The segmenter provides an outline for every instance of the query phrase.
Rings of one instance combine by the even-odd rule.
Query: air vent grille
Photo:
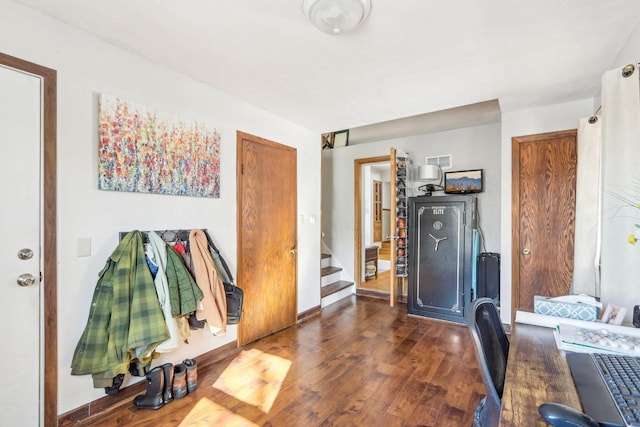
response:
[[[452,169],[452,154],[446,154],[448,155],[430,156],[425,157],[425,164],[430,165],[436,165],[443,169]]]

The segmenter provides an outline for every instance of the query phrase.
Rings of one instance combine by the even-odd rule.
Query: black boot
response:
[[[156,367],[149,372],[146,376],[147,384],[147,391],[145,395],[139,395],[134,398],[134,405],[139,408],[158,409],[164,405],[163,400],[164,378],[164,371],[162,367]]]
[[[188,323],[191,330],[203,329],[205,326],[205,321],[203,320],[198,320],[196,316],[195,312],[194,312],[189,315],[188,319]]]
[[[163,397],[163,401],[165,404],[171,402],[173,399],[172,386],[173,388],[174,365],[170,363],[165,363],[167,364],[162,365],[164,376]]]

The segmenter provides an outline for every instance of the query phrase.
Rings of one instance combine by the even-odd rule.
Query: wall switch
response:
[[[309,218],[309,224],[315,224],[316,222],[316,216],[314,215],[310,215]]]
[[[91,256],[91,239],[89,238],[78,238],[77,240],[76,251],[77,257],[86,257]]]

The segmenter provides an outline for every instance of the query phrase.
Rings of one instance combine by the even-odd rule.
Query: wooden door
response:
[[[375,180],[373,182],[373,242],[382,242],[382,182]]]
[[[297,323],[297,315],[297,160],[296,149],[238,131],[237,136],[238,204],[238,228],[239,232],[238,253],[238,285],[244,290],[243,315],[239,326],[238,341],[240,346]]]
[[[0,54],[0,153],[6,164],[0,170],[0,180],[5,183],[1,191],[4,208],[0,210],[0,223],[4,225],[5,241],[0,252],[0,323],[3,337],[12,337],[0,354],[2,366],[11,366],[11,384],[0,391],[0,425],[39,426],[55,426],[57,415],[56,272],[55,229],[56,225],[55,178],[55,94],[56,82],[55,71],[8,56]]]
[[[512,266],[512,314],[517,310],[533,311],[533,303],[534,295],[555,296],[569,294],[573,270],[575,207],[576,172],[577,156],[577,130],[564,131],[512,138],[513,219]]]

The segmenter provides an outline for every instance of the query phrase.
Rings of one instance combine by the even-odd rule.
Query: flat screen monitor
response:
[[[447,194],[461,194],[478,193],[483,191],[483,169],[477,169],[475,170],[458,171],[450,172],[445,172],[444,177],[444,192]]]

